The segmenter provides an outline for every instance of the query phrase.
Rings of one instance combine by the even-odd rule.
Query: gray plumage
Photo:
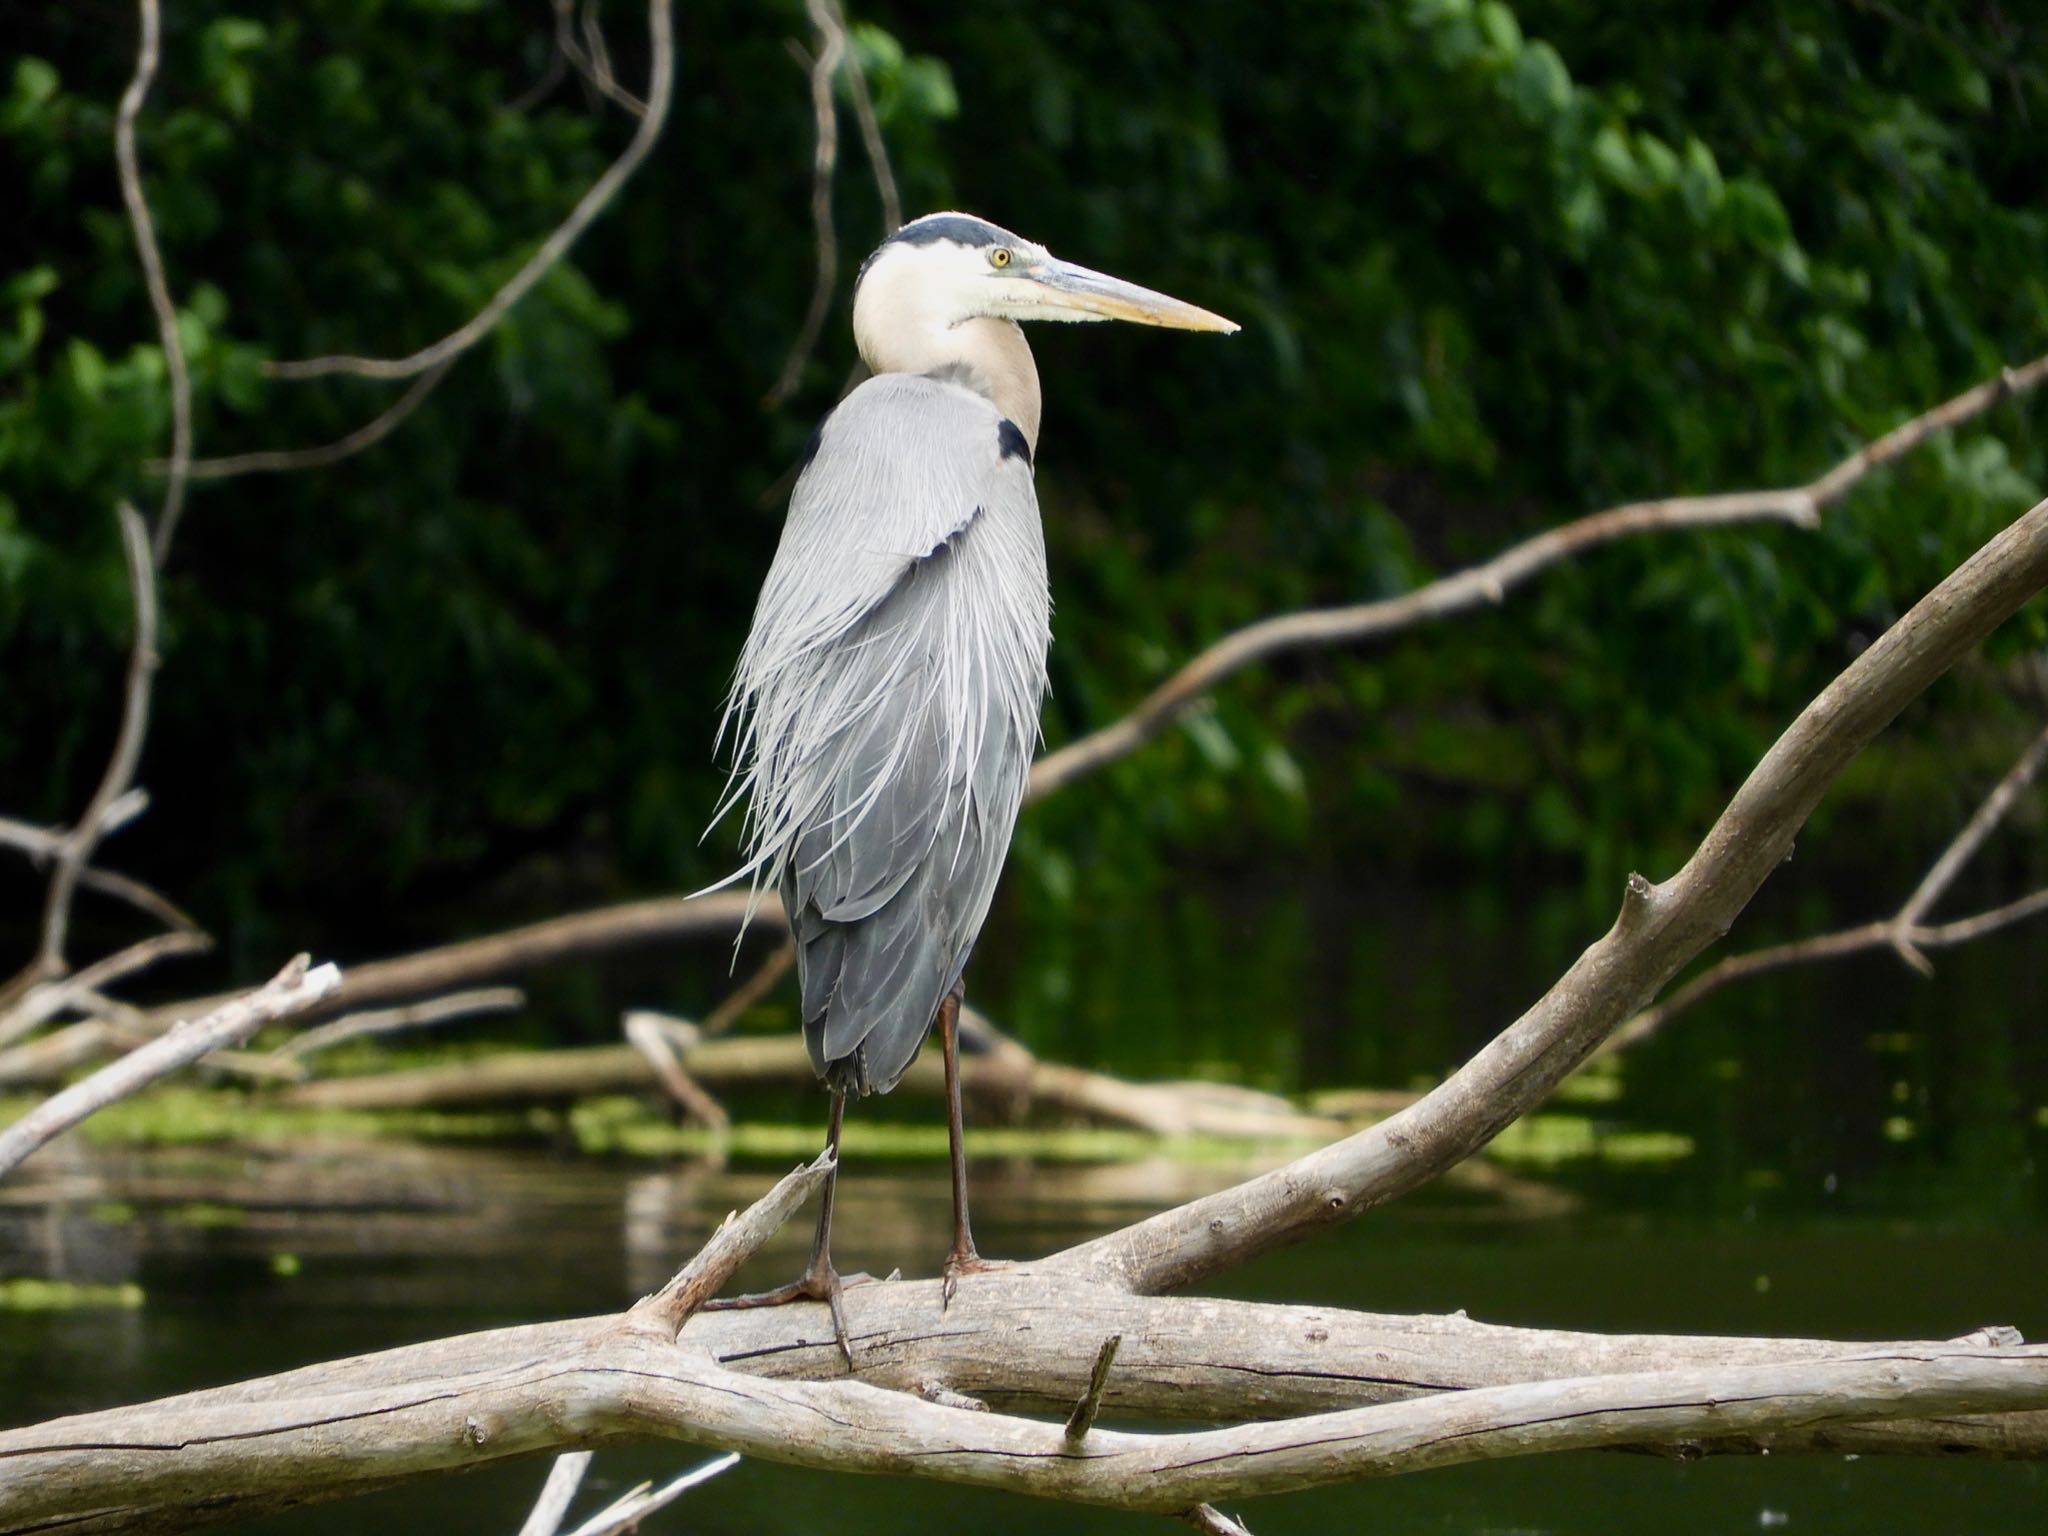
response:
[[[919,1051],[940,1002],[958,984],[995,889],[1025,788],[1045,685],[1050,609],[1043,538],[1028,456],[1004,449],[1003,417],[986,394],[940,376],[895,373],[869,379],[830,415],[792,495],[788,518],[751,625],[722,728],[735,731],[736,768],[726,806],[747,798],[745,877],[780,890],[796,937],[805,1039],[815,1068],[836,1088],[862,1093],[891,1089]]]

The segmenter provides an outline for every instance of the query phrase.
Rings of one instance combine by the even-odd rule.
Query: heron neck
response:
[[[1035,454],[1042,414],[1042,398],[1035,363],[1020,326],[1012,320],[976,316],[949,327],[908,329],[892,334],[886,346],[862,348],[874,373],[920,373],[944,378],[983,395],[1020,430]]]

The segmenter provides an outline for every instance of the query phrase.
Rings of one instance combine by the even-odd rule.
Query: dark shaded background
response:
[[[1534,529],[1623,498],[1801,481],[1868,436],[2048,343],[2042,37],[2032,12],[1996,6],[1491,4],[1063,6],[996,2],[863,8],[852,19],[910,211],[957,205],[1246,323],[1227,345],[1102,326],[1033,332],[1050,399],[1040,464],[1057,603],[1051,743],[1111,718],[1199,644],[1272,609],[1394,592]],[[332,470],[198,486],[165,582],[165,667],[142,777],[155,808],[108,856],[188,901],[225,947],[166,986],[253,975],[293,948],[364,957],[632,893],[694,888],[730,866],[729,834],[698,842],[720,779],[709,749],[718,700],[780,522],[780,480],[852,365],[844,284],[796,399],[763,409],[809,294],[811,126],[798,4],[681,6],[676,109],[656,155],[574,252],[389,443]],[[1567,888],[1601,912],[1626,868],[1668,869],[1798,703],[2039,485],[2040,406],[2005,407],[1861,490],[1816,534],[1771,527],[1625,543],[1546,576],[1499,611],[1364,652],[1297,659],[1227,686],[1211,714],[1026,817],[1004,900],[1035,918],[1156,898],[1180,880]],[[195,369],[200,453],[324,442],[380,411],[395,386],[265,381],[262,358],[412,350],[471,314],[624,143],[631,123],[569,80],[527,111],[508,109],[548,62],[546,6],[324,0],[255,16],[207,3],[169,7],[165,59],[140,146]],[[162,369],[111,170],[110,114],[132,63],[130,6],[0,4],[13,52],[0,104],[13,214],[0,265],[0,810],[60,822],[82,805],[111,737],[127,619],[110,503],[155,492],[142,463],[168,440]],[[1808,840],[1821,915],[1866,916],[1870,880],[1903,886],[2009,754],[2039,701],[2017,659],[2044,636],[2038,609],[1932,697],[1842,786]],[[836,192],[844,280],[881,229],[850,118]],[[0,867],[0,937],[26,954],[38,886],[18,860]],[[2011,840],[1971,877],[1988,894],[2043,866],[2038,839]],[[604,7],[622,78],[645,81],[643,12]],[[81,909],[83,953],[128,936],[118,913]]]

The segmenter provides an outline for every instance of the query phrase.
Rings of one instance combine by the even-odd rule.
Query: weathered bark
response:
[[[0,1434],[0,1535],[54,1528],[92,1532],[177,1530],[527,1455],[648,1438],[682,1439],[800,1465],[918,1475],[1144,1511],[1510,1455],[1599,1446],[1691,1453],[1751,1450],[1905,1452],[2042,1457],[2048,1444],[2048,1349],[2011,1344],[2001,1329],[1951,1343],[1849,1344],[1822,1341],[1598,1336],[1488,1327],[1459,1318],[1388,1318],[1333,1309],[1139,1297],[1038,1272],[971,1277],[943,1312],[934,1281],[856,1286],[848,1298],[859,1378],[847,1380],[821,1306],[695,1316],[675,1344],[618,1316],[489,1332]],[[1077,1447],[1058,1424],[936,1406],[921,1391],[933,1381],[1011,1409],[1065,1410],[1085,1394],[1105,1336],[1125,1338],[1100,1397],[1105,1413],[1188,1419],[1258,1418],[1221,1431],[1139,1435],[1094,1428]]]

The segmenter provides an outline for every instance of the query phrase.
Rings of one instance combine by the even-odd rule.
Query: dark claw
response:
[[[843,1281],[829,1263],[820,1268],[815,1266],[796,1281],[769,1291],[717,1298],[704,1303],[702,1311],[743,1310],[791,1304],[800,1301],[822,1301],[828,1306],[836,1339],[850,1373],[855,1368],[843,1300]]]

